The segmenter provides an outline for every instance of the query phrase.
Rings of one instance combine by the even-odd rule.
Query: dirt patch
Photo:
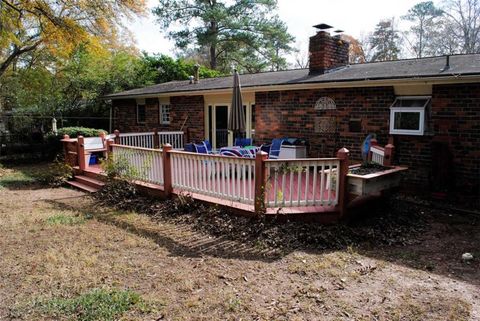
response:
[[[0,272],[0,320],[47,320],[70,319],[71,313],[52,312],[35,308],[35,302],[76,302],[86,294],[99,289],[108,293],[112,291],[131,291],[148,303],[149,309],[131,309],[116,317],[128,320],[390,320],[479,320],[480,239],[478,218],[421,207],[414,208],[424,227],[420,233],[408,234],[406,242],[375,242],[376,237],[353,246],[330,246],[326,249],[297,244],[272,254],[269,249],[277,247],[223,236],[223,231],[233,230],[244,221],[230,221],[231,227],[222,220],[218,233],[203,231],[188,222],[188,215],[179,215],[171,220],[98,206],[79,192],[67,189],[25,189],[17,190],[4,188],[0,200]],[[350,224],[350,228],[370,229],[373,234],[382,232],[363,219]],[[391,221],[390,207],[383,207],[384,216],[375,216],[376,221]],[[476,259],[468,264],[461,260],[461,253],[471,251]],[[391,212],[398,216],[407,215],[408,208],[399,207]],[[84,218],[81,224],[71,224],[67,216]],[[343,230],[331,230],[327,239],[339,237]]]
[[[384,244],[398,244],[403,245],[415,243],[417,235],[424,231],[428,214],[425,209],[399,202],[395,199],[389,199],[369,208],[362,213],[357,213],[361,218],[340,224],[328,225],[285,221],[281,214],[248,218],[234,215],[224,208],[203,205],[184,195],[173,201],[160,201],[140,194],[134,186],[124,181],[116,181],[106,185],[95,197],[98,204],[105,206],[112,206],[121,210],[133,210],[147,215],[156,221],[160,221],[186,225],[195,230],[213,237],[220,237],[241,242],[269,248],[275,251],[290,251],[298,248],[322,250],[340,249],[350,246],[357,246],[361,244],[368,243],[372,246]]]

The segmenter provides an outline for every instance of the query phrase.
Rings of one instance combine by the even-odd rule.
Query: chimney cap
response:
[[[333,28],[333,27],[325,23],[322,23],[318,24],[313,26],[313,27],[321,30],[325,30]]]
[[[339,34],[344,32],[344,30],[336,29],[338,30],[334,30],[335,33]]]

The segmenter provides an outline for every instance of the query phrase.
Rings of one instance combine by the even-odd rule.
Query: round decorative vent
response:
[[[336,109],[336,105],[334,100],[332,98],[328,97],[320,97],[317,101],[315,105],[315,110],[332,110]]]

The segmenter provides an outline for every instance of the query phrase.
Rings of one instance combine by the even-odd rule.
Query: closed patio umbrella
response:
[[[233,88],[232,99],[231,112],[229,116],[228,123],[228,130],[234,131],[234,137],[237,137],[238,133],[246,132],[245,117],[245,112],[243,106],[241,91],[241,87],[239,77],[237,70],[235,70],[233,80]]]

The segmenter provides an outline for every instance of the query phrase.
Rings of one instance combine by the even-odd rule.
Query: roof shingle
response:
[[[322,83],[390,79],[439,77],[455,77],[461,75],[480,75],[480,54],[471,54],[467,55],[450,55],[450,69],[444,70],[446,60],[445,56],[437,57],[357,64],[350,65],[336,69],[324,74],[309,75],[309,69],[297,69],[293,70],[247,74],[240,75],[242,88],[281,85]],[[145,96],[166,93],[203,91],[232,88],[232,76],[225,76],[216,78],[200,79],[199,83],[191,85],[189,81],[173,81],[125,91],[108,95],[104,98],[120,98],[128,96]]]

